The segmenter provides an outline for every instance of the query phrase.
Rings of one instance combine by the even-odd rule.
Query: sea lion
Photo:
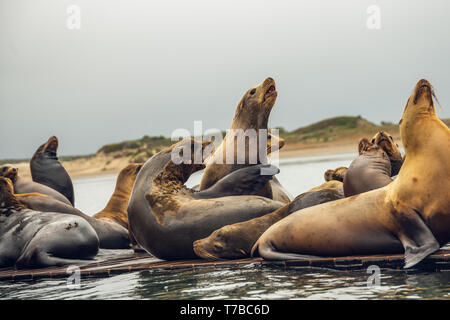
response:
[[[19,169],[8,164],[0,167],[0,177],[4,177],[9,178],[13,182],[14,188],[14,193],[19,194],[38,193],[45,194],[55,199],[72,206],[71,202],[63,195],[54,189],[44,185],[25,178],[19,176]]]
[[[98,235],[100,243],[100,248],[109,249],[128,249],[133,243],[133,239],[130,235],[128,229],[127,207],[135,179],[143,164],[130,164],[120,171],[117,179],[115,190],[108,203],[104,209],[93,216],[88,215],[73,207],[46,195],[37,193],[23,194],[16,195],[17,199],[28,208],[33,210],[45,212],[57,212],[79,216],[85,219],[94,228]]]
[[[390,134],[386,132],[380,131],[374,135],[371,140],[371,144],[376,144],[381,147],[388,156],[391,163],[391,177],[396,176],[399,172],[404,160],[402,156],[401,152],[398,147],[398,145]]]
[[[246,92],[238,104],[230,128],[221,144],[205,162],[206,167],[201,180],[199,190],[204,190],[210,187],[219,180],[235,170],[251,165],[250,151],[255,152],[255,158],[253,164],[267,163],[266,153],[259,152],[263,142],[258,134],[265,129],[267,133],[269,115],[277,97],[275,82],[272,78],[267,78],[262,83]],[[278,187],[282,186],[278,183],[269,182],[258,194],[269,198],[287,203],[291,200],[290,196],[283,190]],[[250,150],[250,145],[249,140],[244,138],[245,134],[251,132],[256,132],[256,144],[251,147],[257,147],[257,150]],[[234,151],[232,154],[232,163],[227,162],[227,146],[230,142]],[[245,150],[238,150],[238,140],[245,139]],[[242,159],[242,163],[238,163],[238,154],[245,152],[245,159]],[[269,153],[275,151],[268,147],[266,148]],[[284,145],[284,140],[277,137],[276,138]],[[270,135],[268,140],[272,140]]]
[[[346,197],[376,189],[388,185],[392,180],[391,176],[397,175],[402,163],[402,156],[391,136],[387,133],[381,131],[374,136],[371,141],[365,138],[361,139],[358,146],[359,156],[353,160],[346,173],[344,181],[344,192]]]
[[[92,216],[97,219],[111,220],[128,229],[128,219],[127,210],[128,204],[135,181],[138,174],[143,165],[143,163],[128,164],[124,169],[121,170],[117,178],[116,185],[114,192],[104,209]]]
[[[298,210],[323,203],[343,198],[343,192],[333,186],[330,189],[324,188],[306,192],[296,197],[293,201],[274,211],[263,216],[246,221],[225,226],[215,231],[206,238],[198,240],[194,242],[194,251],[199,257],[210,260],[229,259],[238,259],[250,256],[251,249],[254,244],[267,228],[292,213]]]
[[[51,136],[46,143],[41,145],[36,151],[30,161],[30,168],[33,181],[49,187],[57,191],[66,197],[73,206],[74,204],[74,191],[72,181],[68,173],[59,161],[57,156],[58,142],[57,136]]]
[[[178,147],[191,148],[193,158],[195,150],[193,139],[184,139],[150,158],[144,165],[137,177],[128,208],[128,216],[130,228],[139,245],[147,251],[158,258],[167,260],[197,258],[193,250],[193,242],[206,236],[225,225],[248,220],[271,212],[282,206],[281,202],[259,196],[242,194],[254,194],[271,179],[272,175],[260,175],[262,165],[247,167],[235,171],[220,180],[209,188],[198,192],[186,188],[184,184],[192,173],[203,168],[203,164],[189,164],[183,163],[176,165],[171,159],[171,154],[176,151]],[[277,172],[274,168],[270,168],[271,172]],[[201,150],[208,144],[203,143]]]
[[[434,93],[430,83],[425,80],[419,80],[404,109],[400,123],[400,133],[405,152],[405,159],[397,178],[387,186],[347,198],[297,211],[268,228],[252,248],[252,255],[260,255],[266,259],[305,259],[308,255],[321,256],[342,256],[398,253],[405,252],[405,268],[412,267],[445,244],[450,240],[450,166],[450,130],[436,115],[433,100]]]
[[[13,195],[13,184],[9,179],[2,177],[0,181],[0,268],[14,266],[18,268],[38,268],[90,262],[88,260],[94,258],[98,251],[99,240],[95,231],[85,220],[79,217],[52,212],[44,213],[26,209]]]
[[[344,180],[345,175],[348,169],[347,167],[342,166],[333,170],[331,169],[327,170],[324,174],[324,177],[325,181],[330,181],[334,180],[338,181],[343,182]]]

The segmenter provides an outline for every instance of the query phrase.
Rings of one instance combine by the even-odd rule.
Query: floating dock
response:
[[[208,268],[238,268],[251,265],[255,268],[282,268],[313,267],[343,270],[365,269],[371,265],[376,265],[381,268],[402,269],[404,262],[403,254],[338,257],[328,257],[303,260],[269,261],[258,258],[252,258],[233,260],[223,260],[213,261],[197,259],[193,260],[167,261],[160,260],[146,253],[130,253],[115,256],[110,256],[91,263],[79,266],[80,277],[106,277],[118,274],[140,271],[168,271],[184,269],[198,270]],[[0,280],[28,280],[58,278],[65,278],[71,275],[74,271],[68,272],[67,266],[36,269],[17,270],[12,268],[0,269]],[[429,256],[416,266],[413,270],[441,271],[450,269],[450,250],[446,248],[440,250]]]

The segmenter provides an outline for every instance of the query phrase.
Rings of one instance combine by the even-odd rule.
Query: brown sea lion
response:
[[[137,177],[128,208],[128,217],[131,230],[139,245],[156,257],[167,260],[197,258],[193,250],[193,242],[206,236],[225,225],[244,221],[267,214],[281,207],[282,203],[263,197],[252,195],[257,192],[271,179],[272,175],[260,175],[262,164],[243,168],[235,171],[221,179],[209,188],[197,193],[183,185],[192,173],[203,168],[203,164],[192,164],[193,158],[189,164],[184,163],[176,164],[171,160],[172,152],[181,146],[192,149],[192,157],[196,149],[192,139],[186,139],[156,154],[146,162]],[[273,167],[270,172],[278,172]],[[202,149],[207,145],[203,143]]]
[[[331,169],[327,170],[324,174],[324,177],[325,181],[330,181],[334,180],[342,182],[344,181],[344,178],[348,168],[346,167],[342,166],[333,170]]]
[[[275,103],[277,96],[275,81],[271,78],[267,78],[259,85],[248,90],[244,95],[238,104],[230,128],[221,144],[210,157],[206,161],[206,168],[201,180],[199,190],[204,190],[210,187],[219,180],[235,170],[254,164],[267,163],[266,155],[259,152],[262,141],[258,133],[268,129],[268,121],[271,110]],[[269,198],[287,203],[291,200],[288,194],[279,188],[280,184],[270,182],[257,194]],[[257,137],[257,150],[253,150],[256,156],[253,163],[250,157],[249,139],[244,138],[245,133],[255,132]],[[232,153],[232,163],[227,163],[227,144],[231,142],[234,149]],[[245,145],[244,150],[238,150],[238,140],[245,139]],[[241,152],[245,155],[245,159],[242,159],[242,163],[238,163],[238,156]],[[269,146],[266,151],[273,152]],[[266,145],[266,141],[264,141],[264,148]],[[274,193],[272,189],[277,189]]]
[[[71,202],[63,195],[57,191],[47,186],[19,176],[19,169],[8,164],[0,167],[0,177],[5,177],[11,179],[14,185],[14,193],[19,194],[36,193],[40,193],[45,194],[55,199],[72,206]]]
[[[252,255],[260,255],[266,259],[303,259],[309,256],[343,256],[398,253],[405,252],[405,268],[412,267],[445,244],[450,240],[450,166],[450,130],[436,115],[433,100],[433,92],[430,82],[421,79],[417,84],[404,109],[400,123],[400,132],[405,152],[405,160],[396,179],[387,186],[347,198],[312,207],[295,212],[271,226],[258,240],[252,249]]]
[[[291,213],[308,207],[343,198],[343,192],[331,184],[332,187],[328,189],[323,187],[314,191],[309,191],[298,196],[291,202],[276,210],[263,216],[246,221],[225,226],[215,231],[206,238],[198,240],[194,242],[194,251],[199,257],[210,260],[227,259],[236,259],[248,257],[250,256],[251,249],[254,244],[268,227],[287,216]]]
[[[30,162],[30,168],[33,181],[47,186],[57,191],[66,197],[73,206],[74,204],[74,191],[72,181],[68,173],[59,161],[57,156],[58,142],[57,137],[53,136],[48,139],[48,141],[40,146],[34,154]]]
[[[96,232],[85,220],[79,217],[53,212],[39,212],[27,209],[13,196],[14,186],[10,180],[1,176],[0,181],[0,268],[15,266],[19,268],[39,268],[72,264],[86,263],[97,255],[99,242]]]
[[[127,210],[128,204],[137,175],[142,167],[144,163],[137,163],[133,164],[130,164],[121,170],[117,178],[115,190],[105,208],[101,211],[92,216],[95,218],[100,219],[111,220],[128,229],[128,219]]]
[[[371,141],[365,138],[360,141],[358,146],[359,156],[353,160],[346,173],[344,181],[344,192],[346,197],[352,196],[361,193],[383,187],[389,184],[392,180],[391,176],[397,175],[402,163],[402,156],[391,136],[388,133],[378,132]]]

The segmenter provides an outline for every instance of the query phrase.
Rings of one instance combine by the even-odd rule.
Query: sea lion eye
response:
[[[392,141],[393,139],[393,137],[391,136],[389,136]]]
[[[372,139],[371,142],[372,143],[374,144],[375,143],[375,139]]]
[[[252,89],[250,92],[251,95],[254,95],[256,91],[256,89]]]

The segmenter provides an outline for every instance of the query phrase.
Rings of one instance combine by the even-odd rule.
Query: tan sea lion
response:
[[[121,170],[117,178],[115,190],[105,208],[101,211],[93,215],[93,218],[110,220],[115,222],[127,229],[128,229],[128,219],[127,210],[128,204],[137,175],[142,167],[143,163],[128,164],[124,169]]]
[[[392,180],[391,176],[397,175],[402,163],[402,156],[391,136],[387,133],[381,131],[374,136],[371,141],[365,138],[361,139],[358,148],[359,156],[353,160],[346,173],[344,181],[344,193],[346,197],[352,196],[361,193],[383,187],[389,184]]]
[[[324,174],[324,177],[325,181],[330,181],[334,180],[342,182],[344,181],[344,178],[348,168],[346,167],[342,166],[333,170],[331,169],[327,170]]]
[[[230,128],[220,146],[215,151],[210,158],[206,160],[206,168],[201,180],[199,190],[204,190],[210,187],[219,180],[235,170],[248,166],[252,164],[249,155],[249,140],[245,139],[245,150],[239,150],[245,153],[245,158],[242,164],[238,164],[238,150],[237,142],[242,136],[235,130],[241,130],[244,134],[253,130],[257,135],[257,150],[253,150],[257,155],[255,164],[262,163],[268,163],[264,153],[263,159],[259,151],[262,142],[258,133],[262,130],[268,130],[268,121],[271,110],[275,103],[277,96],[275,81],[271,78],[267,78],[259,85],[248,90],[244,95],[238,104]],[[258,194],[269,198],[287,203],[291,200],[289,196],[284,190],[279,188],[281,184],[269,182]],[[227,163],[227,143],[234,141],[233,164]],[[267,151],[272,152],[271,148],[268,146]],[[284,140],[279,141],[284,145]],[[271,189],[278,189],[274,191]]]
[[[0,177],[0,268],[15,266],[19,268],[39,268],[72,264],[86,263],[97,255],[99,241],[96,233],[89,223],[80,217],[54,212],[39,212],[27,209],[13,195],[14,187],[9,178]]]
[[[128,208],[128,217],[131,230],[139,245],[158,258],[169,260],[196,258],[193,248],[194,241],[205,237],[225,225],[244,221],[267,214],[281,207],[283,203],[255,195],[273,176],[260,174],[263,165],[257,165],[241,168],[224,177],[207,189],[197,192],[187,188],[184,184],[192,173],[203,168],[203,164],[193,164],[195,149],[193,139],[186,139],[156,154],[146,162],[137,177]],[[192,149],[192,156],[191,163],[175,164],[171,159],[172,154],[180,145]],[[204,142],[201,150],[206,146]],[[271,172],[278,172],[270,168]]]
[[[248,257],[250,256],[251,249],[254,244],[267,228],[287,216],[291,213],[302,209],[323,203],[343,198],[342,183],[337,181],[333,181],[341,184],[341,188],[336,188],[334,184],[329,184],[332,188],[327,188],[322,186],[313,191],[309,191],[298,196],[291,202],[276,210],[263,216],[246,221],[225,226],[215,231],[206,238],[198,240],[194,242],[194,251],[199,257],[210,260],[227,259],[236,259]]]
[[[404,109],[400,123],[400,132],[405,152],[405,159],[397,178],[387,186],[347,198],[297,211],[271,226],[258,240],[252,249],[252,255],[260,255],[266,259],[304,259],[311,255],[318,256],[342,256],[398,253],[405,252],[405,268],[412,267],[445,244],[450,240],[450,166],[450,130],[436,115],[433,100],[433,89],[427,80],[419,80]]]
[[[19,169],[9,164],[0,167],[0,177],[5,177],[11,179],[14,185],[14,193],[18,194],[37,193],[45,194],[55,199],[71,206],[72,206],[71,202],[63,195],[54,189],[47,186],[22,177],[19,174]]]

